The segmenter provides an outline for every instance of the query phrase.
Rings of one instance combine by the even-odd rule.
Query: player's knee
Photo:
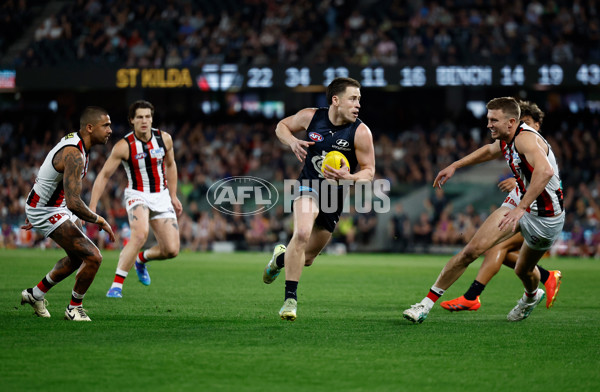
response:
[[[481,254],[481,253],[476,247],[470,246],[469,247],[469,243],[462,251],[463,257],[460,259],[464,260],[465,263],[469,264],[478,258]]]
[[[309,258],[311,259],[306,259],[305,262],[304,266],[308,267],[312,265],[314,261],[314,258]]]
[[[167,259],[174,258],[178,255],[179,251],[179,249],[177,248],[169,248],[165,250],[163,254]]]
[[[139,244],[139,248],[140,247],[145,243],[147,239],[148,233],[147,231],[141,231],[143,232],[139,232],[131,233],[130,241],[136,244]]]
[[[530,270],[521,265],[522,266],[517,265],[514,270],[515,274],[519,277],[521,278],[526,277],[530,275],[534,274],[533,270]]]
[[[298,229],[294,234],[294,236],[299,243],[303,244],[307,244],[310,238],[311,232],[311,230],[303,229]]]
[[[97,269],[100,265],[103,259],[102,255],[99,251],[95,250],[93,253],[85,257],[84,259],[86,266],[88,266]]]

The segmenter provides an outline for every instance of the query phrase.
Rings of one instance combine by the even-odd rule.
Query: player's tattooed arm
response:
[[[92,211],[88,207],[81,198],[82,179],[82,175],[85,163],[81,154],[76,148],[64,148],[62,151],[62,160],[64,167],[63,185],[65,198],[67,206],[74,214],[82,220],[93,223],[97,223],[98,215]]]

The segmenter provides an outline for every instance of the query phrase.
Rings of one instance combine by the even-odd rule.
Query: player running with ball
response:
[[[294,115],[281,120],[276,127],[276,134],[280,141],[290,147],[300,162],[305,162],[299,180],[317,180],[319,184],[327,184],[327,180],[373,181],[375,166],[374,146],[371,131],[358,117],[361,95],[359,82],[350,78],[336,78],[328,86],[326,92],[329,108],[304,108]],[[335,189],[337,200],[337,211],[326,213],[320,203],[321,193],[328,188],[320,185],[317,189],[310,186],[300,186],[300,196],[293,201],[294,231],[287,248],[283,245],[276,245],[272,258],[264,269],[263,282],[270,285],[285,266],[285,292],[284,303],[279,313],[281,319],[295,321],[297,314],[297,289],[304,265],[309,267],[330,240],[343,208],[343,187],[329,187]],[[350,167],[343,166],[339,169],[328,167],[321,174],[321,162],[325,153],[335,150],[342,152],[350,162]],[[308,139],[299,139],[296,135],[301,132],[307,132]],[[361,170],[354,172],[359,165]]]

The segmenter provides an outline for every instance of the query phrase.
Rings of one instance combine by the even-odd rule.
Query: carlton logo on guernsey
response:
[[[128,160],[122,162],[126,172],[128,180],[128,188],[142,192],[153,193],[157,193],[167,189],[167,184],[165,174],[164,159],[166,151],[165,145],[160,130],[153,128],[151,138],[148,142],[144,142],[137,138],[133,131],[124,136],[129,146],[129,156]]]
[[[526,193],[526,189],[531,180],[532,174],[534,169],[524,156],[517,151],[514,141],[517,136],[522,131],[534,133],[542,139],[548,147],[548,160],[554,172],[553,176],[548,183],[543,191],[531,205],[527,212],[543,217],[553,217],[561,214],[564,209],[563,202],[563,195],[557,162],[550,145],[537,131],[523,123],[517,130],[513,139],[509,144],[501,140],[501,146],[503,154],[508,164],[516,179],[518,189],[522,197]]]
[[[54,157],[59,151],[68,146],[74,146],[78,148],[82,155],[85,163],[81,178],[84,178],[87,173],[89,160],[87,151],[82,140],[78,133],[71,133],[63,137],[60,141],[50,152],[46,157],[39,171],[34,185],[29,195],[26,203],[31,207],[63,207],[67,204],[64,197],[63,176],[65,174],[56,171],[52,162]]]

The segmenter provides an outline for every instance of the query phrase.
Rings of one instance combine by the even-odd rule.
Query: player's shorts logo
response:
[[[133,205],[135,203],[139,203],[144,201],[141,199],[133,198],[135,199],[130,199],[127,201],[128,205],[129,206]]]
[[[212,207],[223,213],[231,215],[253,215],[263,213],[274,207],[279,199],[279,192],[270,182],[256,177],[248,176],[237,176],[216,181],[209,189],[206,196],[209,203]]]
[[[316,142],[320,142],[324,140],[323,136],[320,134],[316,132],[310,132],[308,136],[309,136],[310,139]]]

